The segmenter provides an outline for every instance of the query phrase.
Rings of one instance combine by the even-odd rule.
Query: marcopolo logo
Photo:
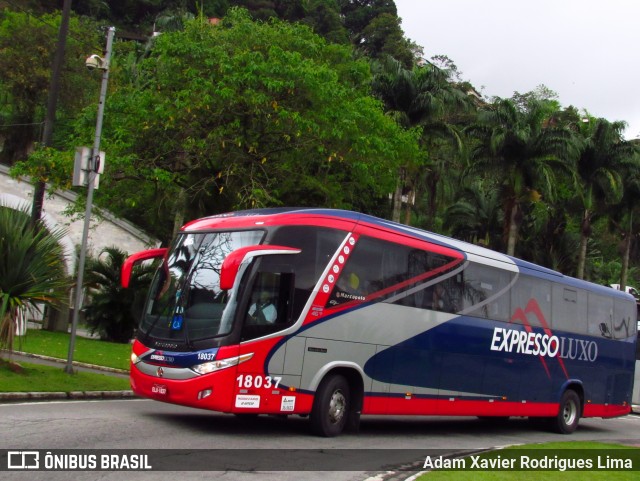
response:
[[[494,351],[549,357],[594,362],[598,355],[598,347],[595,341],[589,341],[566,337],[562,337],[530,331],[495,327],[494,329],[490,349]]]

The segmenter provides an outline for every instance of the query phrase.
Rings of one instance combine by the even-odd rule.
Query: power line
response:
[[[7,124],[0,124],[0,128],[16,127],[23,126],[43,125],[43,122],[35,122],[33,123],[27,123]]]

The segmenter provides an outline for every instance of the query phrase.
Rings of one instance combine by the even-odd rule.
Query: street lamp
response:
[[[83,231],[78,266],[74,307],[68,355],[65,372],[73,374],[73,358],[79,314],[82,306],[83,290],[83,281],[88,237],[91,217],[92,205],[97,173],[102,171],[104,164],[104,159],[100,152],[100,144],[102,125],[107,89],[110,61],[115,28],[110,26],[107,30],[107,39],[104,59],[96,55],[92,55],[86,59],[85,65],[90,70],[98,69],[102,71],[102,80],[93,148],[90,153],[87,164],[87,197]]]

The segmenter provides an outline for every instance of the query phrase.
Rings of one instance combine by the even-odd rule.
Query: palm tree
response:
[[[444,227],[448,229],[453,237],[494,249],[499,249],[501,240],[500,231],[502,215],[498,189],[487,181],[478,180],[461,190],[456,201],[448,207],[445,213]]]
[[[576,276],[582,279],[584,275],[588,240],[591,234],[593,217],[599,204],[615,204],[621,200],[624,190],[624,172],[630,173],[629,169],[635,161],[634,156],[635,149],[631,143],[624,140],[622,134],[625,127],[625,122],[610,122],[604,119],[594,119],[584,123],[581,130],[584,140],[577,163],[577,172],[583,187],[577,191],[582,206],[581,233]]]
[[[576,140],[569,129],[555,126],[553,120],[554,102],[531,100],[525,108],[518,108],[513,100],[499,98],[493,105],[479,113],[479,123],[469,128],[469,132],[476,136],[479,141],[472,153],[472,163],[469,168],[469,172],[485,176],[490,176],[500,180],[504,217],[503,234],[506,240],[506,254],[514,255],[525,203],[540,200],[542,194],[553,200],[557,171],[572,172],[577,152]]]
[[[637,236],[640,214],[638,206],[640,205],[640,151],[634,147],[627,158],[626,156],[621,169],[623,172],[623,194],[619,202],[609,208],[609,224],[622,234],[622,256],[620,278],[615,281],[621,286],[628,285],[627,279],[629,275],[630,267],[630,258],[632,247]]]
[[[88,259],[86,283],[91,300],[85,311],[86,321],[92,333],[99,332],[101,339],[125,343],[131,339],[138,319],[135,310],[140,307],[141,293],[145,293],[151,279],[151,266],[136,266],[133,271],[129,288],[124,290],[120,283],[120,274],[122,266],[127,257],[127,253],[115,247],[106,247],[97,259]]]
[[[63,229],[48,230],[40,220],[34,227],[30,224],[29,206],[23,206],[20,211],[0,204],[0,290],[0,346],[11,352],[18,318],[24,315],[28,308],[38,310],[41,304],[55,306],[67,301],[67,293],[71,283],[70,278],[66,275],[64,253],[60,241],[66,235]]]
[[[391,57],[386,57],[373,64],[374,75],[372,85],[374,93],[382,100],[388,113],[402,126],[408,129],[418,129],[425,154],[421,162],[405,162],[399,170],[397,189],[394,195],[394,212],[392,218],[399,222],[402,192],[408,192],[409,197],[413,196],[422,173],[427,172],[426,179],[431,201],[431,215],[435,209],[436,191],[441,179],[441,175],[447,166],[435,161],[434,150],[443,139],[459,150],[462,145],[460,133],[448,119],[448,115],[453,111],[469,109],[470,103],[465,93],[451,82],[452,71],[441,69],[432,64],[406,69],[402,63]],[[409,223],[408,213],[404,222]],[[406,211],[410,213],[409,206]]]
[[[579,242],[579,235],[571,227],[571,216],[563,202],[557,202],[552,205],[540,202],[527,206],[529,211],[526,216],[527,223],[522,226],[522,232],[519,252],[524,253],[523,257],[537,264],[565,273],[575,272],[575,255]]]

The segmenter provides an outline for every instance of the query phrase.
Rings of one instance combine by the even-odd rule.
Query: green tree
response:
[[[592,233],[592,219],[603,204],[615,204],[621,200],[624,190],[624,175],[634,173],[629,171],[629,167],[635,167],[635,150],[632,144],[624,140],[622,134],[625,127],[624,122],[610,122],[604,119],[588,119],[581,124],[580,132],[584,139],[577,162],[577,171],[582,188],[577,191],[582,210],[580,246],[578,251],[577,278],[584,278],[587,248],[587,243]]]
[[[127,253],[115,247],[104,248],[98,258],[88,259],[87,266],[86,286],[90,297],[90,301],[85,310],[87,324],[92,333],[98,332],[103,340],[125,343],[130,341],[132,337],[139,318],[141,302],[141,293],[145,293],[151,280],[152,270],[150,266],[142,265],[135,266],[132,273],[129,290],[121,287],[120,276],[122,266],[127,257]]]
[[[359,44],[363,41],[365,28],[377,17],[382,14],[390,14],[397,17],[397,9],[394,0],[338,0],[340,11],[344,18],[345,25],[351,32],[355,44]]]
[[[498,188],[489,181],[480,179],[463,188],[458,194],[456,202],[446,208],[444,226],[449,230],[452,236],[472,243],[495,249],[500,249],[502,240],[500,227],[502,220],[501,205]]]
[[[112,210],[134,198],[141,212],[134,220],[157,233],[156,219],[144,220],[152,211],[143,205],[153,205],[173,213],[176,219],[231,209],[284,204],[321,205],[362,209],[375,205],[392,190],[397,159],[417,155],[416,140],[385,115],[379,102],[369,96],[370,74],[367,62],[353,60],[351,48],[327,43],[305,26],[272,20],[269,24],[252,21],[244,10],[231,10],[218,27],[197,20],[188,24],[186,30],[158,36],[150,56],[137,63],[136,76],[117,86],[108,101],[103,143],[111,155],[106,182],[111,181],[110,189],[101,189],[99,195]],[[161,236],[170,237],[166,229]]]
[[[24,160],[32,152],[40,134],[38,126],[43,119],[51,73],[51,67],[60,21],[60,13],[44,14],[40,16],[5,10],[0,13],[0,69],[3,73],[0,79],[0,137],[4,137],[4,144],[0,150],[0,162],[11,164],[17,160]],[[59,121],[72,114],[85,103],[91,82],[88,78],[83,60],[89,49],[98,48],[97,30],[93,30],[89,23],[73,16],[70,21],[64,72],[61,78],[59,108]]]
[[[302,21],[313,29],[315,33],[322,36],[329,41],[335,43],[345,44],[349,43],[349,34],[342,21],[336,0],[309,0],[306,4],[306,13],[305,17]]]
[[[66,232],[59,229],[49,231],[40,221],[36,227],[30,226],[29,206],[24,206],[23,211],[0,205],[0,273],[0,347],[12,350],[17,319],[25,314],[27,308],[38,310],[41,304],[52,306],[60,305],[66,301],[66,294],[70,285],[70,278],[66,275],[64,253],[60,243]]]
[[[493,104],[479,112],[479,123],[468,130],[480,140],[472,151],[472,162],[468,171],[475,174],[492,176],[500,181],[504,215],[504,236],[506,240],[506,254],[514,255],[520,227],[523,219],[524,205],[540,200],[542,194],[550,201],[554,198],[558,171],[571,172],[574,168],[577,151],[575,139],[567,128],[554,126],[550,120],[557,109],[557,104],[532,100],[525,109],[519,109],[513,101],[508,99],[499,99]]]
[[[570,212],[564,203],[557,201],[551,204],[544,202],[534,202],[523,205],[524,216],[519,243],[519,248],[521,255],[531,262],[548,267],[563,273],[571,273],[575,271],[576,258],[575,254],[579,245],[579,235],[572,227]]]
[[[633,269],[631,265],[631,252],[638,249],[638,229],[640,222],[640,212],[638,207],[640,200],[640,151],[637,146],[626,141],[622,141],[625,145],[626,154],[622,158],[619,166],[618,173],[622,173],[623,189],[623,194],[616,204],[607,206],[607,216],[609,221],[610,229],[618,235],[620,239],[618,252],[620,256],[620,276],[613,282],[624,286],[629,285],[630,273]],[[612,151],[616,150],[615,146]]]
[[[429,196],[428,214],[431,223],[435,215],[437,191],[442,185],[443,174],[447,169],[451,175],[452,156],[450,147],[460,151],[463,142],[459,131],[451,121],[454,112],[467,109],[469,104],[466,94],[450,81],[450,72],[429,64],[408,69],[399,61],[391,57],[387,57],[373,64],[374,77],[372,83],[374,92],[384,103],[388,113],[402,126],[415,131],[423,150],[420,158],[411,157],[400,165],[396,190],[394,196],[394,207],[393,220],[400,220],[400,199],[403,193],[415,198],[415,192],[419,185],[425,186]],[[408,202],[405,223],[410,221],[410,208]],[[438,151],[448,148],[446,155],[440,156]]]
[[[390,55],[403,64],[406,68],[410,68],[414,63],[414,51],[419,48],[413,43],[406,39],[400,25],[401,21],[397,14],[397,9],[394,0],[337,0],[344,19],[344,25],[350,31],[352,44],[371,58],[380,58],[385,55]]]
[[[400,25],[400,19],[395,15],[388,13],[383,13],[374,18],[362,31],[363,37],[359,47],[367,56],[374,59],[384,56],[390,56],[401,62],[407,68],[411,68],[414,64],[414,56],[412,43],[404,37],[404,33]]]

